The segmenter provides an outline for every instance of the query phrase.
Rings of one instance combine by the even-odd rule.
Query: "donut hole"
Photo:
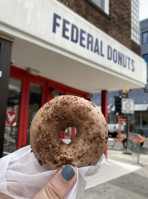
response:
[[[61,138],[64,143],[67,144],[71,144],[69,143],[73,140],[71,139],[74,139],[75,135],[76,137],[77,131],[76,127],[69,127],[67,128],[63,131],[60,133]]]

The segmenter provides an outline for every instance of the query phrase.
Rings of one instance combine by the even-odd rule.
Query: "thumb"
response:
[[[34,199],[64,199],[68,194],[74,185],[77,179],[77,172],[75,168],[68,164],[62,169],[59,169],[58,171],[47,184],[35,197]]]

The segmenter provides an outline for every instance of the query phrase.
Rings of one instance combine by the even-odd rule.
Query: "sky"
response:
[[[140,5],[139,10],[139,17],[140,21],[145,19],[148,18],[148,0],[139,0],[139,7]]]

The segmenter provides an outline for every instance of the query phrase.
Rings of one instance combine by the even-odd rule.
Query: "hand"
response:
[[[68,194],[74,185],[76,181],[77,177],[77,173],[75,168],[68,164],[62,169],[59,169],[57,172],[47,184],[34,198],[35,199],[64,199]]]

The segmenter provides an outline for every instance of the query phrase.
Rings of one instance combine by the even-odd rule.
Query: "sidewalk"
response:
[[[106,182],[117,178],[119,177],[130,173],[142,168],[139,166],[137,166],[129,164],[116,161],[112,160],[107,160],[101,167],[99,171],[96,175],[90,176],[86,178],[87,182],[86,190],[87,189],[88,189],[95,186]]]
[[[117,199],[144,199],[148,198],[148,187],[147,189],[148,183],[148,156],[147,154],[142,156],[142,164],[140,161],[140,164],[136,164],[137,160],[135,156],[134,155],[130,155],[124,154],[120,151],[109,150],[108,153],[108,159],[104,165],[101,168],[98,174],[95,175],[87,178],[87,186],[85,191],[80,198],[81,199]]]

